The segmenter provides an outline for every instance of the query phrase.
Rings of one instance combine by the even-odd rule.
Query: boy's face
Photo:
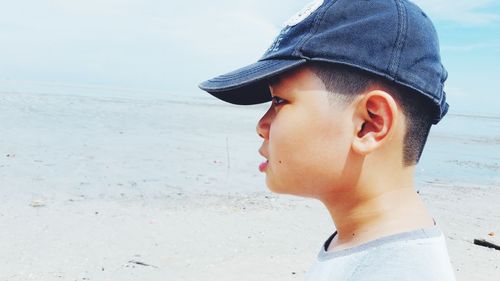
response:
[[[354,110],[352,106],[342,106],[332,101],[322,81],[308,68],[304,67],[283,74],[270,84],[271,91],[273,98],[272,105],[259,122],[257,126],[257,132],[264,140],[259,152],[269,161],[260,165],[260,170],[266,173],[266,183],[273,192],[293,194],[304,196],[317,197],[345,185],[351,176],[346,168],[350,153],[352,140],[355,133],[355,128],[352,121]]]

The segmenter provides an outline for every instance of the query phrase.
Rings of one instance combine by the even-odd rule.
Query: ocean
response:
[[[480,115],[449,113],[440,123],[433,127],[417,170],[417,181],[422,182],[430,182],[455,183],[479,185],[500,185],[500,116],[488,116]]]

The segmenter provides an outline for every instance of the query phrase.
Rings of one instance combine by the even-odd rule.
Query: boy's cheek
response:
[[[282,193],[297,193],[292,191],[301,188],[311,175],[311,165],[310,156],[307,152],[294,150],[292,148],[285,145],[285,146],[276,147],[274,155],[270,160],[268,168],[267,179],[268,185],[272,191]]]
[[[324,178],[329,180],[330,176],[334,175],[340,167],[346,150],[343,148],[347,143],[341,138],[345,135],[342,128],[336,127],[333,128],[328,125],[329,121],[321,123],[317,120],[314,122],[308,118],[298,119],[283,115],[282,118],[275,119],[271,128],[268,146],[269,160],[266,182],[271,191],[281,193],[286,193],[307,195],[309,188],[323,184],[318,182],[318,178]],[[285,120],[286,116],[290,118]]]

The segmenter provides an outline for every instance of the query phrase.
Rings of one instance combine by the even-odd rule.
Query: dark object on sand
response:
[[[128,260],[128,263],[137,264],[137,265],[146,266],[157,268],[159,267],[149,264],[139,261],[134,260],[130,260],[129,262]]]
[[[500,245],[495,244],[491,242],[487,241],[483,239],[474,239],[474,244],[477,245],[486,247],[491,248],[498,250],[500,250]]]

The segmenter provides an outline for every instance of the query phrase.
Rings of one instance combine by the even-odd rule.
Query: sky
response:
[[[0,81],[32,81],[48,83],[76,85],[89,85],[125,89],[138,89],[169,94],[203,95],[196,85],[204,80],[254,62],[264,53],[282,27],[284,22],[311,0],[213,0],[209,1],[129,0],[0,0]],[[433,20],[439,35],[443,62],[450,75],[445,87],[450,105],[450,112],[464,114],[480,114],[500,116],[500,92],[497,82],[500,78],[500,0],[415,0]]]

